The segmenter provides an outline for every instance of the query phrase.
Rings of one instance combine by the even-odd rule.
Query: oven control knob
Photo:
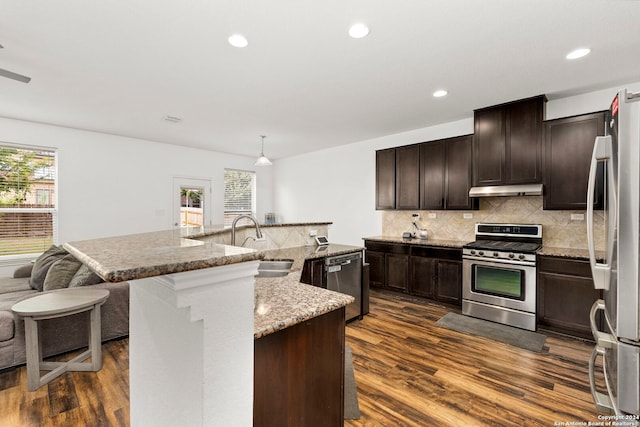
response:
[[[497,252],[493,252],[493,256],[496,257],[500,256],[499,255],[499,253]]]
[[[521,260],[523,260],[525,257],[525,255],[521,254],[517,257]]]
[[[509,258],[513,258],[516,256],[512,253],[509,253],[508,256]]]
[[[470,254],[473,255],[477,254],[476,253],[476,251],[472,249],[471,251],[470,249]]]
[[[478,253],[481,257],[482,255],[483,257],[484,253],[483,251],[479,251]]]

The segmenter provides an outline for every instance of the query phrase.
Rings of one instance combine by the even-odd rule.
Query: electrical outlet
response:
[[[463,219],[471,219],[473,218],[473,214],[471,213],[463,213]]]
[[[309,235],[310,237],[314,237],[317,236],[317,230],[313,229],[311,230],[309,230]]]
[[[437,218],[437,214],[434,212],[430,212],[432,213],[428,213],[428,218],[431,219],[435,219]]]
[[[584,221],[584,214],[571,214],[571,220],[574,221]]]

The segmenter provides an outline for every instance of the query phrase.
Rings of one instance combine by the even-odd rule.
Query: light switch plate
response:
[[[571,220],[574,221],[584,221],[584,214],[571,214]]]
[[[317,236],[317,230],[313,229],[311,230],[309,230],[309,235],[310,237],[314,237]]]
[[[463,213],[463,218],[466,219],[471,219],[473,218],[473,214],[471,213]]]
[[[437,214],[433,212],[429,213],[428,214],[428,218],[431,219],[435,219],[437,218]]]

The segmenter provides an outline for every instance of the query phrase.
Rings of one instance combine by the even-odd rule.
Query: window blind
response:
[[[56,181],[56,164],[54,151],[45,149],[31,149],[4,144],[0,144],[0,256],[41,253],[45,251],[49,246],[57,241]]]
[[[225,169],[224,184],[224,225],[230,225],[237,216],[244,214],[253,214],[255,210],[255,172],[227,169]]]

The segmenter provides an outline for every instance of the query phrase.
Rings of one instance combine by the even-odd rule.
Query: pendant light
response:
[[[268,166],[272,165],[272,163],[264,154],[264,141],[265,135],[259,135],[262,139],[262,145],[261,154],[259,158],[256,161],[254,165],[257,166]]]

